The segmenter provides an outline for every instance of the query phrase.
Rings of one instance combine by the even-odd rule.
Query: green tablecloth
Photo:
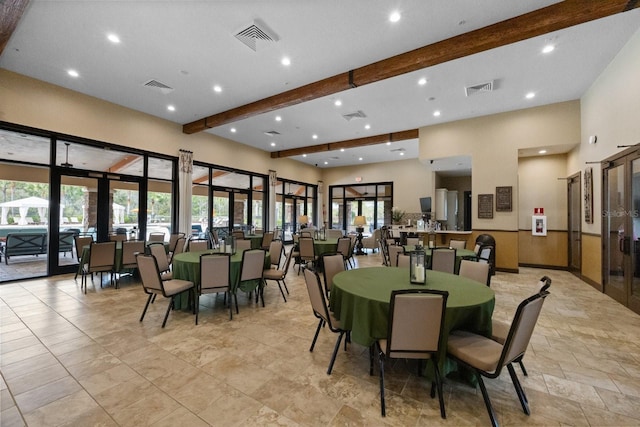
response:
[[[427,271],[427,285],[412,285],[409,280],[409,274],[407,268],[387,267],[372,267],[343,271],[334,276],[330,298],[330,306],[336,318],[340,320],[341,327],[351,331],[351,337],[354,342],[368,347],[378,339],[387,337],[388,328],[388,314],[392,290],[409,289],[425,289],[445,290],[449,292],[445,317],[445,322],[439,358],[443,376],[456,369],[456,364],[445,357],[449,332],[455,329],[463,329],[486,336],[491,336],[491,319],[495,302],[495,295],[492,289],[467,278],[435,271]]]
[[[338,239],[334,238],[327,237],[326,240],[322,240],[314,239],[314,245],[315,255],[319,257],[326,253],[332,253],[337,251],[337,247]]]
[[[263,235],[257,235],[259,234],[253,235],[250,234],[245,236],[245,239],[251,241],[251,249],[260,249],[262,245]]]
[[[176,279],[188,280],[199,286],[200,282],[200,255],[207,253],[216,253],[218,250],[208,250],[206,251],[186,252],[175,255],[172,264],[173,277]],[[242,255],[242,251],[238,251],[230,258],[231,264],[230,269],[231,277],[232,291],[234,292],[239,289],[245,292],[254,291],[258,285],[258,281],[245,282],[238,285],[241,269]],[[177,296],[174,300],[174,304],[175,308],[184,309],[188,308],[188,293],[185,292]],[[267,250],[265,253],[265,259],[264,268],[270,268],[270,256]]]
[[[455,273],[458,274],[460,265],[462,259],[475,260],[477,259],[477,256],[473,250],[465,249],[457,249],[456,254]],[[422,248],[425,252],[427,259],[428,264],[430,265],[431,252],[433,250],[429,248]],[[405,252],[409,252],[415,249],[415,245],[405,245],[403,247]]]
[[[122,264],[122,244],[121,240],[116,242],[115,265],[115,271],[120,273]],[[85,245],[82,249],[81,261],[78,266],[78,274],[81,275],[82,273],[82,266],[89,261],[90,253],[90,245]],[[145,241],[145,246],[151,245],[159,242]],[[165,251],[168,252],[168,242],[164,242]]]

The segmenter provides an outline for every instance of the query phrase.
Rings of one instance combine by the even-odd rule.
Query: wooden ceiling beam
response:
[[[271,153],[271,158],[281,158],[321,152],[326,152],[344,149],[380,144],[388,142],[394,142],[418,138],[419,134],[418,129],[414,129],[387,134],[376,135],[372,136],[338,142],[316,145],[285,150],[277,151]]]
[[[23,14],[29,3],[29,0],[5,0],[0,3],[0,55],[1,55],[18,24]]]
[[[115,173],[120,171],[126,167],[134,163],[142,160],[142,157],[138,155],[126,155],[108,168],[109,172]]]
[[[192,134],[211,128],[316,99],[360,86],[383,80],[510,44],[633,9],[640,6],[639,0],[610,0],[604,1],[582,0],[565,0],[550,6],[410,51],[331,77],[304,86],[238,107],[183,125],[183,133]]]

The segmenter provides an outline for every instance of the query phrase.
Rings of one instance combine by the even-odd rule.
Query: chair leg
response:
[[[314,348],[315,344],[321,328],[323,325],[323,321],[321,318],[319,322],[309,351],[312,352]]]
[[[436,360],[433,360],[434,369],[435,375],[435,383],[437,387],[437,391],[438,393],[440,410],[441,414],[441,418],[446,419],[446,415],[444,403],[443,388],[442,382],[442,378],[440,375],[438,364]]]
[[[378,343],[375,344],[378,350],[378,355],[380,375],[380,394],[381,410],[381,414],[384,418],[386,415],[386,409],[384,391],[384,355]]]
[[[257,292],[259,292],[262,305],[262,307],[265,307],[264,296],[264,288],[266,284],[263,279],[261,279]]]
[[[528,376],[528,373],[523,363],[522,358],[521,356],[517,361],[519,364],[524,376]]]
[[[140,322],[142,322],[145,316],[147,310],[152,298],[155,294],[150,293],[146,303],[142,314],[140,320]]]
[[[169,313],[173,306],[173,297],[170,297],[169,300],[170,300],[168,305],[164,319],[162,324],[162,328],[164,328],[166,324],[166,322],[168,318]]]
[[[341,331],[336,342],[330,363],[327,372],[328,375],[330,375],[334,364],[341,341],[345,333],[345,331]]]
[[[232,320],[233,316],[233,311],[232,298],[230,294],[229,297],[229,313],[230,315],[229,320]],[[226,304],[227,292],[225,292],[224,297],[225,304]]]
[[[519,381],[512,363],[508,363],[507,368],[510,375],[515,389],[521,404],[523,411],[526,415],[530,415],[530,411],[525,393]]]
[[[289,291],[285,281],[286,280],[282,279],[282,282],[286,291],[287,295],[289,295]]]
[[[487,409],[490,420],[493,427],[498,427],[498,425],[492,405],[486,387],[482,378],[480,374],[476,372],[476,376],[482,393],[484,402]]]
[[[369,345],[369,350],[370,368],[370,376],[374,375],[373,374],[374,356],[374,349],[375,343],[370,346]]]
[[[286,303],[287,301],[280,282],[279,279],[277,282],[284,301]]]
[[[194,299],[196,299],[195,308],[195,324],[198,325],[199,309],[199,295]]]

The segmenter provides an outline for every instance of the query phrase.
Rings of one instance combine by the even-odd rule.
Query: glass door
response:
[[[569,270],[575,274],[581,273],[581,221],[582,217],[581,200],[581,184],[580,173],[568,178],[568,197],[569,203],[568,222],[569,228],[568,232],[569,244]]]

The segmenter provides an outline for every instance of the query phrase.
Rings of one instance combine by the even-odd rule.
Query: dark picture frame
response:
[[[584,173],[584,211],[585,223],[593,224],[593,187],[592,168],[587,166]]]
[[[496,188],[496,212],[512,212],[512,186],[501,186]]]
[[[493,219],[493,194],[478,194],[478,219]]]

